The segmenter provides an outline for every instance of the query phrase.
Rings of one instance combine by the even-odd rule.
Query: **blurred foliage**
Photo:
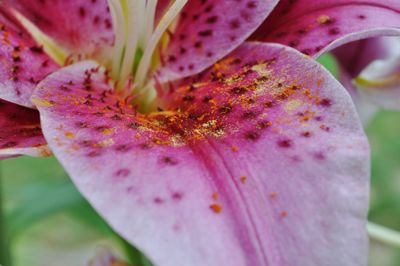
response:
[[[86,265],[87,261],[71,261],[71,254],[75,250],[78,254],[82,249],[82,245],[86,245],[85,249],[92,254],[80,255],[81,260],[88,259],[95,254],[96,245],[106,245],[136,265],[149,265],[142,255],[116,234],[112,230],[93,209],[77,190],[55,158],[42,158],[20,157],[1,162],[2,177],[7,229],[13,253],[14,261],[13,266],[33,265],[54,265],[53,257],[45,254],[41,257],[44,261],[37,260],[38,256],[34,256],[26,249],[41,250],[47,245],[52,248],[46,252],[49,254],[60,248],[66,248],[64,255],[57,252],[59,262],[55,265]],[[25,235],[32,235],[32,238],[26,238]],[[59,248],[52,246],[53,244],[61,246]],[[47,244],[48,240],[55,243]],[[43,239],[37,239],[38,235]],[[69,242],[67,244],[59,241]],[[42,248],[37,246],[42,244]],[[20,255],[19,250],[23,251]],[[40,244],[41,240],[45,242]]]

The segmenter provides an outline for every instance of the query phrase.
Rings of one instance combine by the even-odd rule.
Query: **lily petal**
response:
[[[367,126],[373,118],[379,109],[376,105],[372,103],[365,97],[364,97],[354,85],[353,80],[349,73],[342,69],[340,69],[339,74],[339,78],[338,78],[341,83],[347,90],[351,96],[356,108],[361,121],[364,126]]]
[[[3,159],[20,155],[40,156],[41,157],[50,156],[51,153],[48,148],[41,130],[38,111],[20,106],[6,101],[0,100],[0,159]]]
[[[17,0],[3,0],[6,4],[14,8],[25,16],[33,23],[57,42],[61,46],[76,55],[91,56],[102,53],[113,44],[114,36],[111,17],[106,0],[81,1],[79,0],[57,1]]]
[[[372,37],[387,35],[400,35],[400,2],[396,0],[379,1],[377,0],[356,0],[352,1],[342,0],[328,0],[324,1],[302,0],[293,1],[289,0],[283,0],[263,24],[250,39],[271,42],[276,42],[288,45],[308,55],[311,55],[316,57],[332,49],[349,42]]]
[[[37,83],[41,80],[48,74],[58,69],[56,63],[45,54],[41,48],[24,29],[18,21],[12,16],[10,12],[3,8],[0,8],[0,55],[1,59],[0,66],[0,98],[27,107],[34,107],[30,101],[30,97]]]
[[[350,98],[341,85],[315,61],[283,45],[252,43],[244,45],[208,70],[170,90],[166,103],[169,111],[146,114],[140,114],[115,95],[105,81],[105,75],[94,62],[82,62],[63,69],[51,75],[41,83],[33,98],[38,105],[45,136],[55,154],[81,191],[117,232],[145,252],[156,265],[211,265],[366,265],[367,241],[365,226],[368,203],[368,145]]]
[[[186,5],[181,14],[178,23],[172,33],[170,43],[167,49],[163,54],[163,62],[166,64],[160,70],[159,78],[161,82],[168,80],[172,80],[200,72],[230,52],[244,41],[264,20],[277,4],[278,0],[228,1],[224,1],[211,0],[207,1],[189,1]]]
[[[400,108],[400,67],[399,63],[400,59],[400,38],[396,37],[380,37],[363,40],[347,44],[332,51],[338,60],[340,66],[339,79],[349,91],[354,99],[361,118],[364,122],[368,122],[375,110],[381,107],[395,110]],[[356,78],[355,82],[351,81]]]

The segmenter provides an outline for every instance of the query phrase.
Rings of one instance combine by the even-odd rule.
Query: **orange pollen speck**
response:
[[[75,134],[71,132],[68,131],[63,134],[66,136],[66,137],[71,139],[75,137]]]
[[[238,151],[238,147],[234,145],[231,147],[231,148],[233,152],[237,152]]]
[[[222,206],[219,204],[211,204],[210,207],[210,209],[216,213],[220,213],[222,210]]]
[[[280,214],[282,218],[284,218],[288,216],[288,212],[286,211],[282,211]]]
[[[273,199],[277,197],[278,193],[276,192],[271,192],[270,195],[271,198]]]
[[[247,180],[247,177],[245,176],[241,176],[240,179],[243,184],[245,184]]]
[[[212,198],[215,200],[219,199],[218,198],[218,193],[217,192],[213,192],[212,194]]]

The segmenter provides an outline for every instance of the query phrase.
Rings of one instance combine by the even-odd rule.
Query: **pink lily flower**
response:
[[[233,1],[120,1],[116,0],[62,1],[5,0],[1,5],[2,59],[1,126],[10,130],[0,133],[0,156],[48,154],[46,143],[68,172],[81,192],[116,231],[141,250],[157,265],[366,265],[367,254],[366,217],[368,206],[369,148],[350,97],[344,88],[323,68],[310,57],[282,44],[286,44],[314,56],[347,42],[366,37],[398,34],[400,21],[398,1],[323,1]],[[56,63],[58,57],[50,58],[32,37],[15,17],[15,9],[68,52],[68,62],[82,61],[63,67]],[[261,25],[250,39],[281,43],[244,42]],[[38,133],[39,115],[43,136]]]

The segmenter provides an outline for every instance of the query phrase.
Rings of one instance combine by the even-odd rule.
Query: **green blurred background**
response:
[[[95,212],[75,188],[62,168],[54,158],[39,158],[22,157],[0,161],[4,205],[12,253],[13,266],[54,266],[87,265],[90,258],[94,256],[96,248],[103,246],[109,247],[117,254],[139,265],[147,266],[149,263],[117,236],[113,232]],[[372,148],[372,182],[369,220],[400,231],[400,112],[380,111],[370,123],[366,129]],[[372,241],[370,253],[370,266],[400,266],[400,250]],[[320,60],[334,73],[336,69],[331,57],[325,57]]]

